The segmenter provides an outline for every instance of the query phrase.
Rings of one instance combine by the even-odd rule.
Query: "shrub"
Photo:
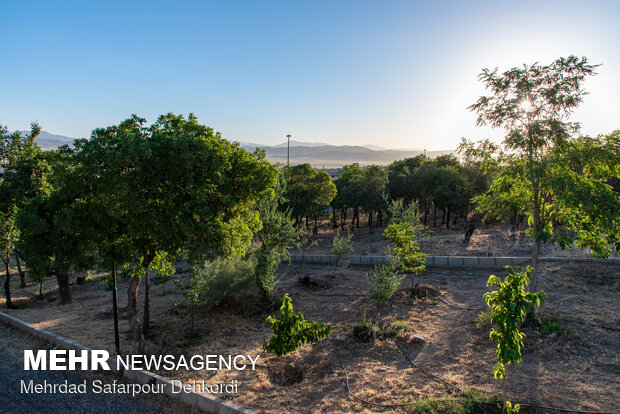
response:
[[[366,318],[365,314],[363,319],[359,322],[354,325],[353,330],[353,336],[360,340],[365,342],[369,342],[376,338],[376,330],[371,320]]]
[[[306,343],[315,343],[331,334],[332,327],[329,325],[324,326],[322,321],[316,321],[311,323],[305,320],[303,313],[295,313],[293,307],[292,302],[287,293],[283,298],[282,305],[280,309],[280,320],[270,316],[266,319],[274,335],[267,341],[262,341],[263,350],[274,354],[279,357],[295,351],[300,346]]]
[[[245,298],[256,291],[253,278],[254,263],[251,259],[247,259],[239,256],[235,256],[227,260],[218,259],[205,263],[199,271],[211,279],[210,288],[206,294],[205,299],[205,306],[210,307],[233,305],[239,303]]]
[[[336,269],[343,257],[348,253],[352,253],[354,250],[352,246],[352,239],[353,235],[348,231],[346,236],[341,236],[340,232],[336,231],[332,244],[331,254],[335,256],[333,273],[335,274]]]
[[[400,287],[400,283],[404,277],[397,269],[398,265],[396,259],[388,252],[388,264],[384,265],[376,265],[366,276],[369,288],[369,294],[375,304],[375,310],[371,319],[371,323],[373,324],[381,309],[390,299]]]

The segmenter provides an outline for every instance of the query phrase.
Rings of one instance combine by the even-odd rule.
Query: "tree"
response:
[[[295,220],[291,218],[289,209],[284,209],[286,202],[284,196],[286,184],[280,174],[275,193],[258,201],[258,209],[262,227],[256,234],[259,245],[254,254],[255,259],[254,278],[261,295],[265,298],[270,295],[279,280],[276,274],[277,265],[284,259],[290,260],[289,249],[294,246],[304,243],[309,234],[307,230],[295,228]]]
[[[2,260],[5,266],[6,276],[4,284],[5,297],[6,301],[6,307],[10,309],[15,307],[11,299],[10,284],[11,278],[9,266],[15,247],[15,243],[18,237],[18,231],[15,225],[15,217],[16,209],[13,205],[13,209],[8,211],[0,211],[0,260]]]
[[[388,183],[388,176],[384,169],[378,166],[374,165],[364,169],[363,178],[361,185],[361,207],[368,212],[369,216],[370,234],[374,233],[375,222],[372,214],[376,211],[380,211],[385,208],[385,204],[383,196],[386,190],[386,187]]]
[[[16,216],[18,211],[32,198],[46,191],[47,186],[46,179],[49,171],[45,159],[35,141],[40,131],[40,127],[36,123],[32,123],[30,135],[22,135],[19,131],[9,134],[7,127],[0,127],[0,213],[7,221],[2,227],[3,232],[0,236],[4,241],[4,247],[13,247],[9,256],[14,256],[17,264],[21,281],[20,286],[25,287],[25,274],[21,268],[17,245],[20,230],[16,226]],[[5,291],[7,298],[7,306],[10,302],[10,282],[5,282]]]
[[[210,128],[200,124],[192,113],[186,120],[183,116],[168,114],[159,117],[153,125],[146,127],[144,119],[134,116],[118,125],[94,130],[90,139],[76,142],[76,168],[72,171],[70,183],[78,181],[92,192],[83,202],[92,216],[91,222],[96,228],[94,236],[101,256],[109,267],[113,261],[118,265],[136,264],[128,290],[128,316],[134,342],[134,352],[141,353],[144,348],[142,327],[138,317],[137,300],[138,288],[142,278],[154,264],[157,254],[165,254],[168,258],[177,257],[182,250],[190,263],[198,263],[216,256],[228,256],[245,253],[254,234],[260,227],[259,214],[254,208],[256,202],[273,191],[277,172],[264,158],[264,152],[250,153],[224,139]]]
[[[294,166],[288,166],[284,168],[283,173],[287,184],[285,197],[288,201],[291,212],[297,220],[297,224],[300,222],[302,217],[306,217],[306,224],[308,227],[308,217],[314,218],[315,224],[315,234],[318,230],[318,225],[317,220],[319,213],[329,205],[336,195],[336,188],[328,173],[324,171],[318,171],[309,164],[301,164]]]
[[[353,164],[345,165],[338,173],[338,179],[334,182],[338,192],[333,200],[332,207],[341,209],[341,230],[344,230],[344,224],[346,220],[347,212],[347,208],[353,208],[353,217],[351,223],[352,227],[357,218],[357,227],[359,227],[359,207],[361,206],[363,197],[362,186],[364,178],[364,171],[357,162]]]
[[[491,310],[491,322],[496,325],[490,332],[490,339],[498,343],[496,351],[497,362],[493,367],[494,377],[498,379],[505,379],[505,365],[520,363],[522,359],[521,352],[524,334],[518,329],[524,321],[527,313],[533,306],[542,306],[546,295],[544,292],[528,293],[524,289],[531,280],[532,268],[528,266],[525,271],[517,272],[511,267],[507,266],[509,273],[503,281],[498,276],[490,275],[486,286],[498,288],[484,294],[485,301]],[[510,411],[511,405],[506,401],[506,408]]]
[[[396,260],[403,270],[411,275],[411,292],[414,296],[414,276],[418,274],[425,269],[426,254],[420,251],[418,240],[421,229],[421,224],[419,208],[416,200],[404,206],[403,200],[393,200],[388,207],[388,211],[390,214],[390,223],[383,234],[395,245],[394,254]]]
[[[594,199],[605,198],[612,201],[605,205],[618,207],[618,198],[612,195],[611,188],[607,183],[611,173],[618,170],[618,155],[617,137],[611,137],[612,143],[607,146],[595,145],[599,150],[587,152],[597,157],[587,160],[587,164],[597,166],[587,167],[588,174],[580,174],[578,167],[566,149],[574,146],[572,134],[578,132],[578,124],[566,121],[574,109],[582,102],[585,92],[580,86],[587,76],[595,75],[596,65],[589,64],[587,59],[571,56],[558,59],[549,65],[536,64],[511,69],[501,74],[496,70],[484,69],[479,78],[491,92],[491,96],[483,96],[468,108],[478,114],[477,124],[504,128],[506,132],[503,148],[492,162],[502,167],[502,171],[495,180],[490,191],[477,198],[478,209],[485,213],[499,206],[490,199],[506,191],[514,191],[521,195],[518,199],[512,199],[528,217],[534,244],[532,255],[532,290],[536,289],[540,243],[554,239],[556,225],[573,227],[578,224],[615,222],[618,213],[608,209],[587,209],[583,212],[573,209],[577,206],[595,206]],[[606,225],[601,227],[591,226],[589,231],[597,234],[596,238],[615,239],[601,235],[615,232]],[[476,147],[466,142],[462,147],[467,154],[484,153],[484,145]],[[567,176],[572,177],[571,187],[564,187],[560,185]],[[577,231],[574,236],[585,244],[589,244]],[[585,213],[588,219],[578,218]],[[502,185],[495,185],[499,180],[503,181]],[[573,197],[578,194],[579,201]]]
[[[352,253],[354,250],[352,246],[352,240],[353,234],[347,231],[347,235],[341,235],[337,230],[332,241],[332,247],[330,252],[334,257],[334,263],[333,274],[335,277],[335,272],[337,267],[341,261],[344,256],[348,253]]]
[[[374,302],[375,308],[370,323],[370,329],[372,332],[377,317],[383,306],[388,303],[391,298],[396,292],[400,286],[401,282],[405,276],[398,270],[399,264],[398,259],[388,251],[387,256],[388,260],[386,264],[375,265],[366,275],[369,291],[369,295]]]
[[[416,174],[417,170],[424,161],[428,159],[424,153],[413,157],[395,161],[387,167],[388,179],[388,183],[387,187],[389,195],[391,199],[402,199],[406,202],[410,202],[414,200],[420,200],[421,198],[419,178]]]
[[[295,351],[302,345],[308,343],[316,343],[321,339],[327,337],[331,334],[332,328],[330,325],[325,325],[320,321],[316,321],[311,323],[305,320],[303,313],[295,313],[289,296],[285,293],[280,310],[280,319],[270,316],[266,319],[274,335],[267,341],[262,341],[262,346],[265,351],[272,353],[279,357]]]

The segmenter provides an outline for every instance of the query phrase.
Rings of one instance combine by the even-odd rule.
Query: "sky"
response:
[[[620,25],[620,1],[400,1],[149,1],[0,1],[0,124],[23,131],[35,120],[48,132],[74,137],[88,137],[93,129],[117,124],[135,113],[151,122],[164,113],[196,114],[201,123],[211,126],[227,139],[269,145],[281,143],[289,133],[294,140],[344,145],[377,145],[382,147],[436,150],[455,149],[461,138],[501,140],[504,131],[475,126],[475,115],[466,109],[485,91],[477,77],[483,67],[506,69],[536,62],[548,64],[560,56],[586,56],[591,63],[602,64],[596,77],[587,79],[584,86],[590,93],[570,120],[581,122],[584,134],[595,135],[620,128]]]

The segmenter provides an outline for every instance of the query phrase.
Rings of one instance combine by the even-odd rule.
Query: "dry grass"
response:
[[[236,404],[262,412],[282,413],[287,412],[386,412],[394,410],[359,403],[349,396],[344,385],[344,373],[329,343],[337,349],[348,371],[352,391],[362,398],[378,404],[407,403],[422,397],[441,397],[452,394],[450,388],[409,363],[391,338],[367,344],[352,338],[352,328],[371,308],[370,299],[359,295],[366,293],[365,268],[338,269],[335,278],[331,278],[331,267],[308,266],[300,268],[284,267],[280,270],[288,275],[278,287],[277,294],[289,293],[297,311],[303,311],[308,320],[320,319],[334,326],[331,338],[313,346],[305,346],[292,355],[278,359],[262,353],[257,371],[204,373],[200,372],[167,372],[166,376],[187,381],[205,378],[212,382],[239,381],[239,395],[233,398]],[[404,321],[406,331],[397,338],[405,351],[417,364],[456,385],[490,394],[501,393],[500,382],[492,379],[495,346],[488,340],[488,332],[476,328],[475,321],[484,307],[482,299],[488,272],[478,271],[433,270],[420,275],[419,282],[433,288],[434,295],[413,300],[405,289],[406,283],[380,315],[381,322]],[[522,364],[507,369],[506,394],[510,400],[578,409],[620,411],[620,332],[568,321],[568,328],[579,333],[581,340],[544,335],[528,327]],[[162,286],[151,286],[152,316],[155,321],[147,349],[153,353],[203,354],[260,354],[260,341],[271,336],[265,318],[268,312],[257,312],[255,307],[243,301],[200,313],[197,322],[201,336],[198,341],[189,337],[189,319],[169,314],[173,302],[182,299],[178,292],[161,296]],[[72,285],[74,302],[68,306],[32,299],[37,288],[14,289],[15,302],[24,308],[8,312],[24,320],[95,348],[113,350],[113,326],[111,316],[111,295],[98,275],[85,285]],[[619,326],[618,267],[606,266],[599,269],[604,278],[596,277],[591,267],[583,265],[545,265],[540,286],[550,295],[545,309],[596,325]],[[312,290],[298,282],[300,275],[323,281],[321,289]],[[121,319],[122,349],[129,350],[127,320]],[[279,385],[291,372],[299,374],[303,380],[290,386]],[[127,281],[119,284],[120,307],[125,308]],[[45,282],[46,297],[56,296],[53,280]],[[409,341],[411,333],[426,338],[424,345]]]

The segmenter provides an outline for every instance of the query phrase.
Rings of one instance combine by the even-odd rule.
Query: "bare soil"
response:
[[[385,338],[372,342],[361,342],[352,336],[353,325],[371,312],[372,304],[366,293],[365,268],[340,267],[333,278],[331,266],[283,266],[280,271],[286,275],[275,294],[290,293],[296,311],[302,311],[308,320],[321,320],[334,326],[331,337],[314,345],[306,345],[291,355],[279,358],[263,353],[260,342],[272,335],[264,318],[277,312],[256,310],[251,297],[199,313],[195,322],[201,335],[197,338],[189,335],[189,316],[171,314],[172,304],[182,298],[168,283],[166,296],[161,285],[151,286],[153,329],[147,344],[150,353],[201,354],[261,354],[256,371],[210,373],[201,371],[165,372],[166,376],[186,381],[206,379],[210,383],[225,383],[234,379],[239,381],[238,396],[220,395],[244,407],[268,413],[406,412],[407,408],[378,406],[405,404],[417,399],[450,395],[455,388],[431,376],[429,372],[451,384],[491,394],[503,394],[512,401],[565,408],[620,412],[620,267],[611,265],[555,264],[542,265],[540,288],[549,294],[543,314],[564,318],[565,334],[544,334],[532,327],[527,328],[522,364],[507,367],[507,381],[493,380],[492,368],[495,357],[495,346],[488,338],[489,329],[477,323],[478,315],[486,309],[482,297],[489,271],[432,269],[417,277],[416,282],[423,286],[419,297],[412,298],[408,279],[379,317],[379,323],[399,322],[405,330],[394,338]],[[54,280],[45,281],[45,300],[34,299],[38,286],[12,290],[16,301],[22,308],[7,312],[28,322],[94,348],[113,350],[113,325],[111,315],[111,292],[107,291],[100,275],[95,275],[84,285],[72,284],[73,304],[58,307]],[[121,318],[122,351],[130,350],[129,324]],[[345,373],[336,355],[336,351],[347,369],[351,392],[369,403],[362,403],[350,396],[345,385]],[[127,303],[127,280],[119,284],[119,302],[123,310]],[[299,283],[306,276],[317,283]],[[412,365],[398,347],[417,364]],[[413,335],[424,338],[421,344]]]

